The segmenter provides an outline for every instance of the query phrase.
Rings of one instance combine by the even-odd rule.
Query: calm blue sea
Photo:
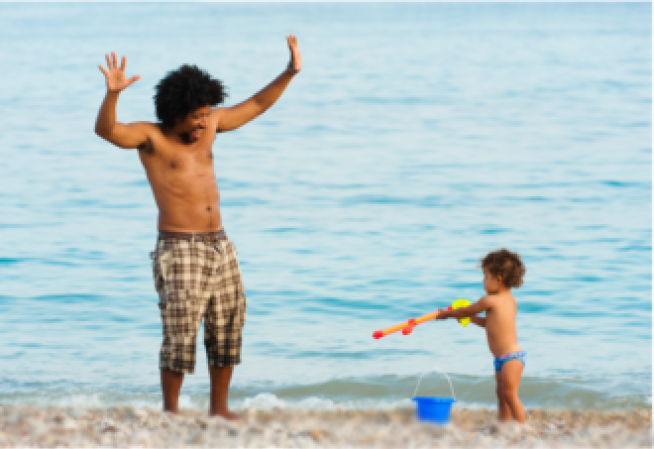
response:
[[[184,63],[194,63],[226,82],[231,106],[251,96],[281,72],[289,59],[284,34],[297,33],[305,67],[273,109],[240,130],[217,137],[214,148],[225,228],[239,249],[249,302],[242,366],[236,368],[231,398],[235,407],[407,407],[420,374],[435,367],[450,373],[458,400],[467,407],[494,406],[494,372],[483,329],[448,321],[421,325],[411,335],[372,340],[372,332],[448,305],[457,298],[475,300],[483,294],[479,258],[502,246],[521,253],[528,269],[524,286],[517,291],[519,343],[529,353],[520,394],[527,407],[594,409],[652,407],[652,4],[624,4],[33,4],[3,3],[0,12],[0,403],[160,406],[158,362],[161,328],[148,254],[155,245],[157,210],[137,153],[114,148],[93,134],[96,115],[106,90],[98,66],[110,50],[127,56],[127,74],[143,77],[120,96],[118,115],[120,121],[154,120],[153,87],[169,71]],[[196,375],[187,377],[182,391],[184,407],[206,407],[209,381],[201,338]],[[435,373],[424,380],[420,393],[438,396],[451,394],[443,376]]]

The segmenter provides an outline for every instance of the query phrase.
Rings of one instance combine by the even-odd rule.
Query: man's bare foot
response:
[[[211,411],[210,416],[219,416],[232,421],[244,420],[244,417],[241,416],[228,410],[225,411],[212,412]]]

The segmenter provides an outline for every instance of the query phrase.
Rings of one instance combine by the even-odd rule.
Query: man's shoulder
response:
[[[221,107],[212,107],[210,111],[210,116],[213,117],[220,117],[228,108],[224,106],[219,106]]]
[[[133,127],[142,129],[149,132],[155,132],[162,133],[161,128],[159,124],[150,122],[140,121],[138,122],[133,122],[128,125],[131,127]]]
[[[145,135],[146,138],[151,139],[157,135],[163,134],[160,125],[152,122],[138,121],[140,122],[132,122],[126,125],[127,127],[138,131],[140,134]]]
[[[145,140],[139,144],[136,148],[140,151],[144,151],[145,153],[152,154],[154,147],[153,142],[156,138],[156,133],[161,132],[159,128],[156,124],[149,122],[133,122],[126,125],[129,127],[137,130],[145,136]]]
[[[210,118],[212,122],[213,126],[218,131],[216,132],[221,132],[221,121],[225,113],[229,108],[225,107],[215,107],[211,109]]]

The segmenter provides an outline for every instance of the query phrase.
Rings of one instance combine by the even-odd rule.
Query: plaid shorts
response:
[[[205,328],[204,339],[209,365],[216,367],[233,366],[241,362],[242,331],[246,317],[246,298],[239,264],[234,244],[230,239],[215,239],[207,242],[197,241],[193,242],[175,238],[158,239],[156,250],[152,254],[155,286],[160,298],[159,306],[163,324],[163,341],[160,353],[160,368],[182,373],[193,373],[195,369],[197,332],[203,319]]]

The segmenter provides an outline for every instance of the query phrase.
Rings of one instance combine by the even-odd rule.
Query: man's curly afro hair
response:
[[[200,69],[195,65],[185,65],[168,73],[155,87],[156,93],[154,97],[156,112],[158,118],[166,128],[172,128],[175,124],[177,119],[184,120],[188,114],[207,105],[214,106],[223,102],[227,96],[226,88],[220,80],[214,79],[206,72]]]

